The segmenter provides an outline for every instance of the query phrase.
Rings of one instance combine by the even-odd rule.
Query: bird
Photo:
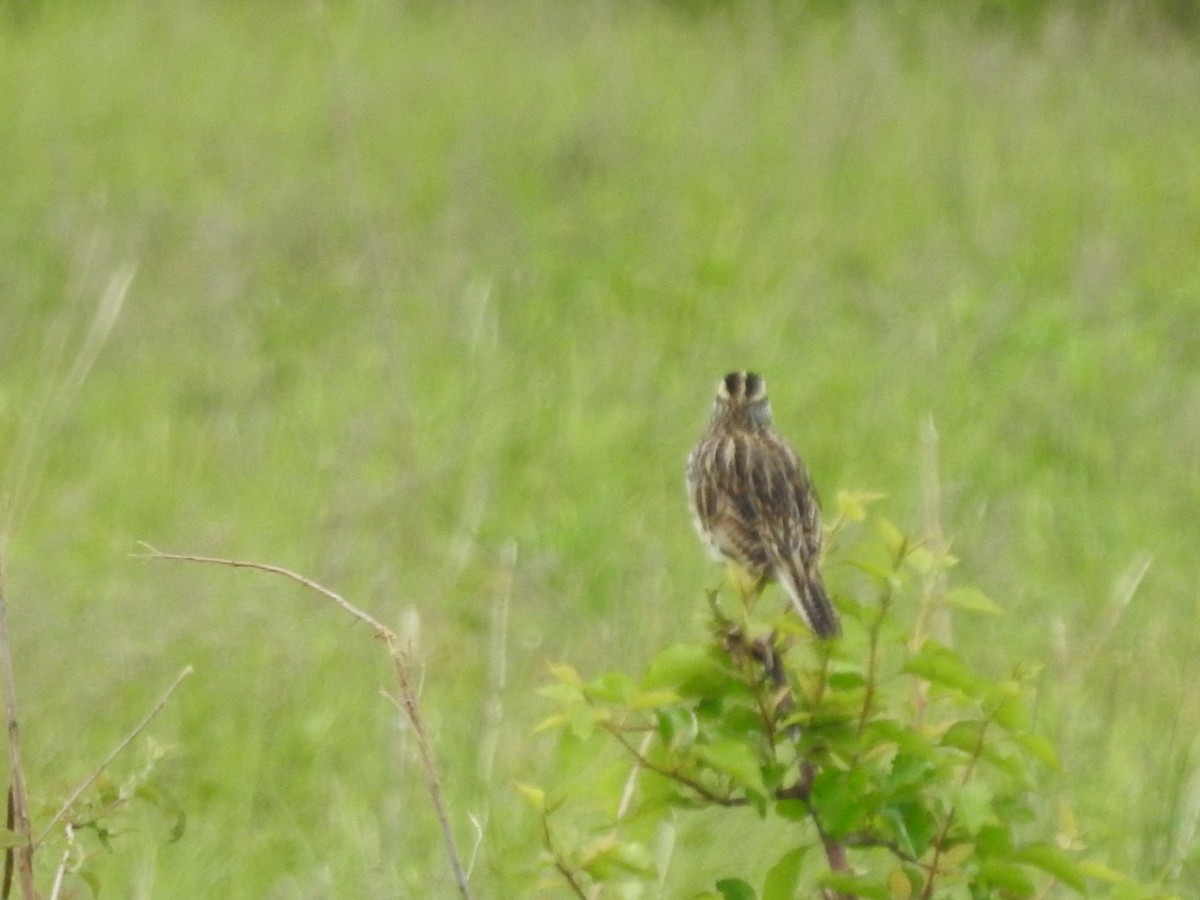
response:
[[[753,596],[757,596],[771,580],[778,581],[790,600],[791,606],[817,638],[828,639],[841,634],[839,615],[829,597],[819,568],[822,534],[819,500],[803,461],[775,428],[764,379],[751,371],[730,372],[719,382],[708,426],[687,458],[686,485],[693,522],[703,544],[716,561],[733,564],[754,579]]]

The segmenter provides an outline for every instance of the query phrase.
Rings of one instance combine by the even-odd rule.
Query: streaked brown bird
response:
[[[840,620],[825,588],[818,566],[822,537],[819,503],[804,463],[774,427],[764,380],[757,373],[730,372],[719,384],[707,430],[687,458],[686,481],[695,528],[714,559],[738,566],[755,580],[755,596],[771,580],[779,581],[795,610],[818,638],[831,638],[840,634]]]

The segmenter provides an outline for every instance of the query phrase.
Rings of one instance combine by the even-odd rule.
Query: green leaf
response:
[[[962,610],[987,615],[1002,615],[1005,610],[978,589],[970,586],[958,586],[951,589],[944,595],[943,602],[947,605]]]
[[[887,882],[889,897],[893,900],[907,900],[913,895],[914,885],[902,866],[896,866],[888,875]]]
[[[777,815],[784,819],[789,821],[800,822],[807,821],[809,817],[809,813],[808,809],[801,800],[790,798],[786,798],[776,802],[774,809]]]
[[[758,754],[753,748],[742,742],[730,739],[720,739],[706,745],[695,747],[696,756],[718,771],[729,776],[743,789],[765,795],[766,789],[763,778]]]
[[[714,739],[723,737],[743,742],[746,735],[759,733],[761,729],[761,717],[759,712],[747,704],[727,703],[720,708],[719,714],[709,720],[712,727],[707,729]]]
[[[847,691],[862,689],[867,683],[865,677],[859,672],[836,672],[829,675],[827,683],[830,688],[837,691]]]
[[[1048,768],[1057,771],[1061,771],[1061,765],[1054,747],[1051,741],[1044,737],[1037,735],[1025,733],[1012,736],[1014,741],[1036,759]]]
[[[537,695],[563,705],[578,703],[582,702],[583,696],[581,690],[564,683],[554,683],[539,687],[536,691]]]
[[[953,748],[973,756],[979,749],[982,735],[985,727],[984,723],[977,720],[961,720],[952,724],[941,737],[940,746]]]
[[[1006,896],[1021,898],[1029,897],[1034,894],[1035,886],[1024,869],[1013,863],[994,860],[985,860],[979,867],[976,877],[977,881],[984,886],[997,888],[1005,892]]]
[[[73,871],[75,875],[83,880],[87,885],[93,897],[98,897],[101,892],[101,881],[94,871],[85,868]]]
[[[661,741],[666,747],[687,747],[693,744],[700,732],[700,724],[694,710],[688,707],[673,706],[666,709],[660,709],[655,714],[658,733]]]
[[[889,563],[859,555],[855,555],[847,559],[845,563],[884,584],[891,579],[893,574]]]
[[[584,706],[580,706],[570,710],[567,720],[570,732],[577,738],[584,739],[590,737],[598,723],[610,721],[612,717],[607,709],[600,709]]]
[[[972,842],[968,842],[956,843],[942,850],[939,859],[939,870],[944,873],[955,874],[976,855],[975,847]]]
[[[911,801],[898,802],[885,805],[880,813],[882,821],[886,824],[892,840],[902,849],[911,856],[921,856],[928,844],[928,839],[936,826],[929,814],[918,803]],[[918,825],[926,839],[923,843],[915,840],[912,833],[914,824]]]
[[[728,686],[731,681],[730,673],[713,656],[709,649],[704,645],[679,643],[668,646],[651,661],[642,680],[641,688],[647,691],[661,689],[673,691],[682,697],[706,697],[721,693],[721,689]]]
[[[628,702],[629,707],[635,710],[658,709],[679,704],[681,700],[680,696],[673,691],[668,690],[636,691]]]
[[[867,506],[883,498],[887,495],[865,491],[848,491],[844,490],[838,492],[836,499],[838,515],[847,521],[858,522],[864,521],[867,516]]]
[[[891,900],[890,892],[887,886],[879,882],[875,877],[854,875],[846,873],[830,873],[823,876],[819,881],[822,886],[865,900]]]
[[[976,836],[976,848],[980,857],[1007,856],[1011,855],[1013,847],[1010,831],[1008,825],[996,824],[991,824],[980,829]]]
[[[767,872],[762,891],[762,900],[793,900],[795,894],[807,848],[799,848],[786,852]]]
[[[580,863],[581,867],[596,879],[603,881],[625,873],[631,873],[644,877],[655,877],[657,871],[649,854],[642,845],[632,842],[621,842],[611,835],[597,840],[584,849]]]
[[[1047,843],[1037,843],[1023,848],[1013,855],[1013,859],[1044,871],[1068,885],[1081,894],[1086,892],[1086,882],[1085,873],[1080,864],[1076,859],[1055,845]]]
[[[756,900],[756,893],[748,883],[740,879],[721,879],[716,882],[716,887],[723,900]]]
[[[632,680],[626,673],[612,672],[603,675],[584,686],[584,695],[592,698],[618,704],[625,704],[634,692],[634,688]]]
[[[1129,877],[1099,861],[1094,860],[1080,862],[1079,866],[1080,870],[1085,876],[1112,883],[1129,882]]]
[[[918,788],[934,778],[937,772],[928,756],[912,754],[906,750],[902,750],[893,757],[888,775],[880,781],[881,787],[891,792],[911,792],[905,789]]]
[[[905,663],[903,670],[922,678],[932,683],[958,691],[970,698],[981,698],[987,696],[994,688],[989,682],[971,672],[958,654],[949,648],[932,641],[928,641],[919,651]]]
[[[908,540],[901,530],[885,517],[879,516],[873,522],[873,528],[882,540],[894,560],[901,559],[908,549]]]
[[[864,818],[879,805],[879,796],[869,783],[870,775],[865,769],[858,768],[845,772],[827,769],[818,774],[811,789],[810,800],[818,818],[828,833],[836,838],[862,827]]]
[[[891,719],[879,718],[868,722],[861,739],[862,746],[867,748],[882,744],[895,744],[911,756],[932,759],[934,755],[933,745],[924,735]]]
[[[1008,731],[1027,731],[1031,725],[1028,710],[1023,699],[1019,694],[1019,687],[1012,681],[999,686],[999,692],[1007,695],[1001,701],[991,716],[992,720]]]
[[[529,805],[535,810],[539,812],[545,810],[545,794],[544,790],[534,785],[518,782],[514,785]]]
[[[916,547],[911,550],[905,559],[905,564],[913,571],[920,575],[925,575],[936,570],[940,567],[940,559],[925,547]]]
[[[993,792],[987,785],[979,781],[970,781],[952,793],[956,819],[972,835],[978,833],[984,825],[995,821],[996,817],[992,806]]]
[[[564,724],[568,721],[568,717],[562,713],[557,713],[542,719],[534,728],[532,733],[537,734],[552,728],[556,728]]]
[[[1010,778],[1019,779],[1026,776],[1026,761],[1025,757],[1014,751],[1007,750],[993,745],[984,748],[983,759]]]
[[[582,681],[574,667],[564,664],[556,664],[550,663],[549,668],[554,677],[560,682],[574,688],[579,691],[582,691],[584,687]]]

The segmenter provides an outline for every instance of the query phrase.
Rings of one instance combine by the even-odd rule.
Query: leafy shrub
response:
[[[732,589],[709,594],[708,634],[698,641],[674,643],[655,655],[639,680],[615,671],[585,681],[571,666],[553,666],[554,682],[542,690],[558,707],[539,728],[558,732],[565,769],[589,773],[570,789],[549,791],[526,785],[521,790],[542,818],[546,872],[581,897],[653,895],[668,861],[670,841],[649,844],[683,810],[750,808],[785,836],[785,851],[763,872],[733,872],[696,897],[777,900],[796,897],[974,900],[1062,896],[1165,897],[1170,895],[1136,884],[1089,855],[1068,814],[1055,819],[1050,787],[1060,765],[1053,746],[1033,728],[1029,707],[1035,668],[1019,664],[1003,678],[983,677],[949,643],[951,615],[996,616],[1001,609],[980,591],[949,583],[954,557],[912,541],[884,517],[871,513],[872,494],[843,494],[830,530],[834,549],[826,567],[849,587],[838,598],[847,634],[832,644],[815,643],[793,616],[771,614],[782,605],[770,593],[752,609]]]

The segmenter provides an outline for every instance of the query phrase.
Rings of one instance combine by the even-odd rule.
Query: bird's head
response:
[[[746,427],[771,427],[772,416],[767,394],[765,380],[756,373],[744,371],[730,372],[718,384],[712,417],[714,424],[721,423]]]

